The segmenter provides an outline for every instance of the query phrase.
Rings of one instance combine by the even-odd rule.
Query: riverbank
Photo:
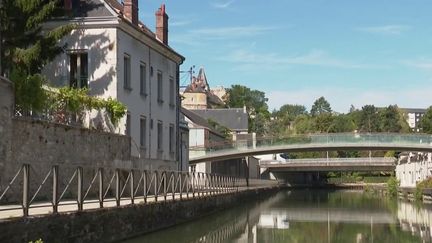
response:
[[[204,217],[211,214],[251,200],[255,200],[267,197],[275,192],[279,191],[280,187],[268,187],[266,188],[255,188],[238,192],[229,193],[217,195],[210,195],[198,198],[191,198],[178,201],[170,201],[154,203],[130,205],[117,208],[108,208],[85,211],[86,212],[63,213],[44,216],[37,216],[12,219],[8,219],[0,221],[0,242],[27,242],[41,239],[45,242],[115,242],[169,227],[198,218]]]

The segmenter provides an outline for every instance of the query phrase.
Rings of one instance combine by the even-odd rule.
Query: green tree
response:
[[[399,111],[397,105],[391,105],[379,111],[380,119],[380,127],[382,132],[400,132],[402,129],[402,125],[400,124],[400,120],[401,120]]]
[[[311,110],[311,114],[312,116],[316,116],[320,114],[327,113],[331,113],[332,111],[332,110],[329,103],[324,97],[321,97],[317,99],[312,106]]]
[[[292,121],[298,116],[307,114],[307,112],[306,107],[302,105],[292,104],[286,104],[282,106],[281,106],[279,110],[274,112],[276,116],[280,118],[281,117],[287,118],[288,120]]]
[[[0,12],[0,28],[2,40],[2,47],[0,55],[2,62],[2,71],[1,75],[5,75],[9,76],[11,80],[15,82],[15,88],[17,100],[17,104],[23,108],[36,110],[41,110],[42,108],[45,96],[42,87],[45,81],[44,77],[40,74],[44,66],[62,51],[62,47],[58,45],[58,41],[72,30],[72,25],[61,26],[51,30],[42,29],[42,25],[62,12],[58,10],[62,1],[54,0],[3,0]]]
[[[355,130],[356,127],[353,120],[352,120],[351,116],[343,114],[341,114],[336,116],[335,116],[332,123],[329,128],[328,132],[333,133],[351,132]]]
[[[422,117],[420,125],[425,133],[432,134],[432,106],[430,106],[426,111],[423,117]]]
[[[271,133],[274,135],[287,135],[291,133],[293,128],[293,124],[296,118],[300,115],[307,115],[307,111],[305,106],[301,105],[284,104],[279,110],[277,110],[273,111],[273,120],[271,123]]]
[[[294,122],[294,128],[296,133],[298,134],[302,134],[311,133],[315,132],[315,126],[314,121],[310,116],[306,115],[301,115],[297,117]]]
[[[225,97],[225,101],[228,106],[232,108],[242,108],[245,106],[249,116],[249,132],[255,132],[259,135],[264,135],[268,129],[270,118],[270,114],[268,110],[267,99],[264,92],[256,90],[252,90],[246,86],[238,85],[232,85],[231,88],[227,89],[227,94]]]
[[[358,127],[361,132],[379,132],[380,130],[380,121],[378,112],[377,108],[373,105],[366,105],[364,106],[363,106],[360,114]]]
[[[315,123],[314,121],[315,128],[315,131],[323,133],[325,133],[329,132],[330,129],[332,124],[333,124],[334,118],[331,113],[322,113],[313,118],[315,119]]]

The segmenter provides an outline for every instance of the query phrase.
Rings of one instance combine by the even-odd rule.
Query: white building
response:
[[[156,34],[149,30],[143,23],[138,20],[138,0],[124,0],[122,5],[116,0],[89,0],[85,1],[65,0],[65,7],[69,12],[69,16],[63,19],[49,24],[54,25],[69,23],[73,23],[78,26],[71,34],[63,39],[61,45],[65,45],[65,52],[47,66],[45,73],[49,80],[59,86],[82,87],[88,87],[91,95],[107,98],[112,97],[127,105],[128,113],[114,131],[131,136],[133,163],[135,167],[147,169],[167,169],[176,170],[180,169],[180,161],[179,100],[178,90],[179,84],[179,66],[185,58],[168,46],[168,16],[163,5],[156,11]],[[93,116],[93,122],[98,119]]]
[[[422,132],[422,128],[420,126],[420,122],[426,111],[426,109],[412,108],[401,108],[401,109],[404,113],[406,117],[407,122],[409,126],[413,132]]]
[[[410,187],[414,188],[418,182],[425,180],[428,177],[432,176],[432,153],[410,152],[404,152],[399,155],[398,163],[396,167],[396,177],[400,182],[400,187]]]

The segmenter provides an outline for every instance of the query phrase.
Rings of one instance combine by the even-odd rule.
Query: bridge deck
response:
[[[432,136],[427,134],[397,134],[381,133],[369,134],[346,133],[342,134],[317,134],[283,138],[275,138],[260,140],[239,140],[234,143],[221,145],[208,148],[196,147],[191,147],[190,151],[200,151],[200,155],[190,154],[190,164],[208,161],[216,161],[257,155],[290,152],[325,151],[348,150],[385,150],[408,151],[415,151],[432,152]]]

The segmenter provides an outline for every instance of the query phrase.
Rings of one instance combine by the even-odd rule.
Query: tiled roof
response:
[[[244,112],[243,108],[231,108],[229,109],[194,109],[193,112],[207,119],[211,119],[228,128],[233,131],[248,131],[248,114]]]

